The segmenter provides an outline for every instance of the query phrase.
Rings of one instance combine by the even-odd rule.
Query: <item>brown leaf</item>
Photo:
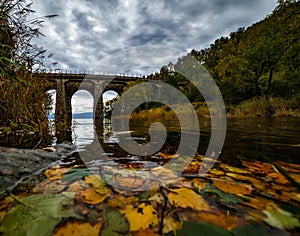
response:
[[[274,172],[274,169],[272,165],[268,163],[265,163],[257,161],[242,161],[243,165],[249,169],[250,171],[259,173],[261,174],[270,173]]]
[[[45,179],[47,180],[45,180],[37,185],[32,189],[32,192],[35,193],[51,194],[60,192],[67,186],[66,183],[62,182],[61,179],[53,180]]]
[[[214,224],[227,229],[230,230],[238,226],[246,223],[246,220],[240,217],[234,216],[235,215],[230,215],[228,211],[227,215],[219,211],[214,211],[216,212],[202,212],[198,214],[197,219],[198,221],[202,222],[206,222]]]
[[[284,185],[289,183],[289,182],[282,174],[275,172],[271,173],[268,173],[267,176],[271,178],[277,183],[282,184]]]
[[[159,236],[161,235],[156,233],[152,230],[148,229],[146,230],[142,230],[134,232],[132,232],[132,236],[143,236],[147,235],[148,236]]]
[[[213,178],[215,179],[212,179],[215,186],[217,188],[225,192],[232,194],[241,195],[247,195],[251,194],[253,189],[251,184],[242,183],[219,179]]]

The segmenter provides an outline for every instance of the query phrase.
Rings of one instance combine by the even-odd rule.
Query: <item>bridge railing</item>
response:
[[[147,78],[147,76],[140,74],[133,74],[119,73],[101,72],[90,71],[80,70],[67,70],[57,69],[55,70],[48,71],[44,74],[54,74],[71,75],[92,75],[98,76],[96,75],[105,76],[110,76],[127,77],[146,78]]]

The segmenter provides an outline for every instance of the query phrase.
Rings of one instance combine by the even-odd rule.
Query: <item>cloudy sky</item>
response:
[[[199,50],[208,46],[216,39],[222,36],[228,36],[230,32],[235,31],[240,27],[246,27],[262,19],[273,11],[276,6],[276,0],[157,0],[145,1],[131,0],[33,0],[33,7],[40,15],[55,14],[59,16],[45,24],[42,30],[46,37],[40,39],[39,44],[54,54],[53,59],[58,62],[57,68],[71,70],[83,70],[88,71],[95,70],[95,66],[105,58],[119,51],[133,47],[149,45],[158,45],[180,50],[185,53],[193,49]],[[101,67],[102,72],[108,72],[105,67]]]

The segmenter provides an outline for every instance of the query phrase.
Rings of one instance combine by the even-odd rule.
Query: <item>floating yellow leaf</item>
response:
[[[209,205],[207,203],[202,196],[196,193],[192,190],[187,188],[182,188],[178,189],[175,189],[170,192],[168,196],[168,199],[171,204],[175,207],[188,208],[190,208],[201,211],[209,211],[210,209]]]
[[[241,181],[246,181],[252,183],[255,187],[256,189],[260,190],[264,190],[268,188],[269,186],[270,185],[259,180],[249,176],[246,176],[234,173],[226,173],[227,176],[231,177],[236,180]]]
[[[251,184],[242,183],[234,182],[226,180],[218,179],[212,179],[215,187],[223,191],[228,193],[233,194],[239,195],[239,194],[243,195],[247,195],[251,194],[253,189],[252,188]]]
[[[253,172],[256,172],[262,174],[274,172],[274,169],[272,165],[268,163],[265,163],[257,161],[242,161],[243,165]]]
[[[283,184],[288,184],[289,182],[282,174],[275,172],[271,173],[268,173],[267,176],[275,180],[276,183]]]
[[[164,222],[163,233],[166,234],[172,231],[174,231],[178,229],[181,229],[182,227],[183,222],[181,221],[177,221],[174,219],[169,215],[164,218]]]
[[[88,189],[78,192],[77,191],[76,198],[78,199],[85,203],[92,204],[97,204],[103,202],[109,195],[109,193],[105,194],[102,194],[102,195],[98,193],[92,188],[88,188]]]
[[[62,168],[58,166],[54,166],[52,167],[48,170],[45,171],[44,174],[49,180],[56,180],[61,179],[64,174],[70,170],[70,168]]]
[[[205,181],[201,179],[197,178],[192,180],[193,182],[193,188],[195,188],[199,191],[205,188],[206,184],[207,184],[206,181]]]
[[[55,231],[52,235],[53,236],[65,236],[69,235],[76,236],[90,236],[99,235],[101,228],[102,225],[101,222],[98,223],[94,225],[88,222],[68,222],[64,225],[62,225],[57,229]]]
[[[159,153],[159,156],[163,158],[163,159],[167,159],[178,158],[179,156],[179,154],[173,154]]]
[[[125,197],[120,194],[117,194],[115,195],[108,200],[108,205],[113,208],[115,208],[123,206],[128,204],[131,203],[138,201],[139,201],[139,199],[133,196],[127,197]]]
[[[225,175],[225,172],[222,170],[214,169],[210,169],[208,173],[209,174],[215,175],[216,176],[220,176]]]
[[[91,175],[89,176],[85,176],[85,181],[86,183],[91,185],[94,189],[94,190],[100,194],[106,194],[110,192],[110,191],[105,185],[105,183],[104,183],[99,175]]]
[[[152,205],[145,203],[140,203],[142,204],[129,205],[125,206],[125,208],[120,210],[121,213],[124,214],[128,221],[130,225],[130,231],[137,231],[152,228],[158,225],[158,218],[156,210],[154,209]]]
[[[251,174],[251,172],[245,169],[240,168],[231,166],[226,164],[220,164],[220,167],[223,169],[227,172],[227,171],[240,174]]]

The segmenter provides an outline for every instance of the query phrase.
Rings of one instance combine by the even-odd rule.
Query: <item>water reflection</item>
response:
[[[72,124],[72,138],[73,144],[75,144],[76,145],[78,150],[81,151],[85,149],[87,145],[91,144],[93,141],[95,137],[94,132],[94,124],[93,119],[73,119]]]
[[[227,159],[234,159],[239,158],[257,160],[262,160],[262,155],[276,160],[300,164],[299,156],[300,146],[300,118],[278,118],[274,119],[258,118],[246,119],[228,119],[227,134],[223,150],[220,158]],[[79,119],[74,121],[73,132],[73,138],[74,144],[78,146],[78,150],[84,150],[88,144],[91,144],[95,138],[99,139],[103,148],[106,153],[110,153],[111,156],[119,158],[131,158],[134,156],[119,147],[118,143],[126,141],[124,137],[128,137],[126,134],[130,133],[134,141],[140,144],[144,144],[149,142],[149,123],[131,122],[130,129],[126,131],[120,130],[116,124],[112,124],[109,120],[105,120],[103,133],[102,137],[95,137],[94,132],[94,125],[92,119]],[[171,153],[176,151],[181,137],[181,131],[180,127],[176,121],[164,121],[167,125],[167,139],[161,150],[167,152]],[[201,132],[198,153],[203,155],[206,151],[210,138],[210,130],[211,126],[209,120],[200,120],[200,126]],[[192,138],[195,135],[191,129],[188,133]]]

